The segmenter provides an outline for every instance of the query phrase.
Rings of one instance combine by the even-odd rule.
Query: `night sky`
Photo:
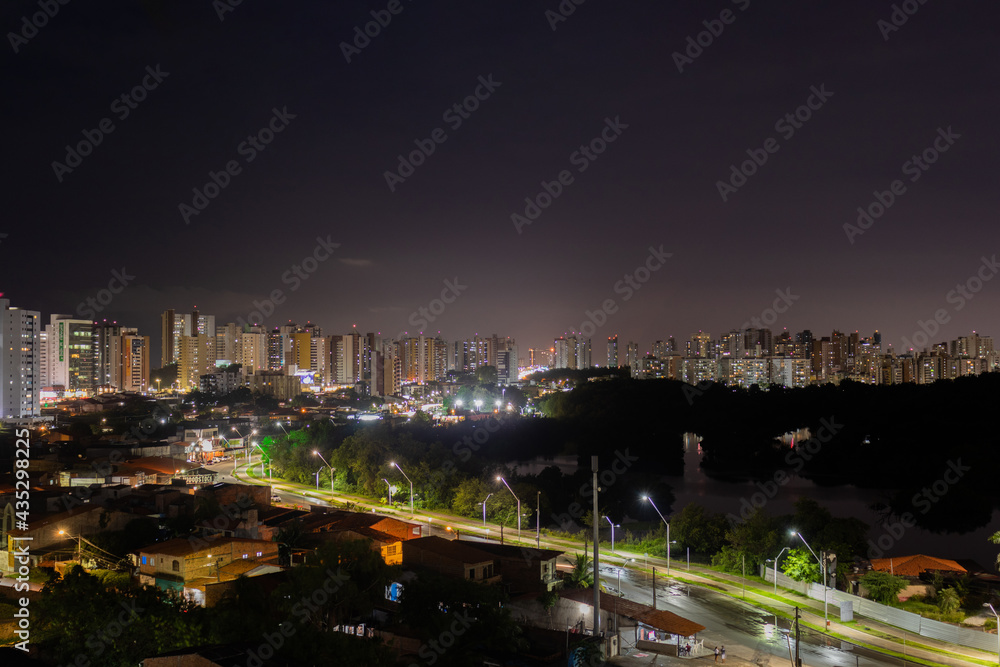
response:
[[[0,228],[0,290],[18,307],[73,314],[122,270],[135,278],[97,314],[149,333],[158,360],[159,313],[166,308],[215,314],[219,325],[248,315],[275,289],[285,298],[263,324],[318,322],[326,333],[439,331],[449,340],[494,333],[516,337],[522,351],[577,329],[610,298],[616,309],[594,333],[594,362],[603,363],[603,338],[616,333],[648,350],[653,340],[705,330],[716,336],[763,314],[786,288],[796,297],[771,329],[881,332],[894,345],[942,308],[947,319],[933,340],[951,339],[972,331],[998,336],[1000,279],[965,299],[948,293],[977,274],[991,278],[1000,268],[982,262],[997,253],[998,166],[997,81],[999,9],[995,3],[933,0],[896,4],[886,2],[584,2],[579,5],[549,2],[240,2],[69,2],[36,31],[21,19],[40,12],[38,0],[3,3],[4,212]],[[898,178],[901,195],[860,235],[844,229]],[[106,119],[113,128],[71,172],[54,165]],[[528,226],[511,220],[565,170],[561,193]],[[632,295],[615,284],[647,262],[652,247],[672,254]],[[237,171],[196,216],[180,211],[232,160]],[[438,130],[434,151],[390,188],[385,174]],[[768,160],[723,200],[718,184],[749,158],[747,150]],[[455,278],[464,290],[424,327],[413,324]],[[318,237],[340,245],[303,280],[291,272],[316,250]],[[372,10],[392,20],[355,49],[355,29],[373,21]],[[950,134],[935,162],[922,169],[906,163]],[[246,141],[270,123],[280,129],[260,151]],[[577,152],[602,134],[613,139],[592,160]],[[121,98],[145,81],[148,87],[131,109]],[[782,120],[811,101],[804,123]],[[471,95],[469,114],[452,109]]]

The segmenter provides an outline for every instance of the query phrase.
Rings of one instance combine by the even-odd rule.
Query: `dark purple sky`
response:
[[[454,339],[479,334],[511,335],[525,351],[579,326],[609,298],[618,308],[595,333],[594,361],[603,361],[603,338],[613,333],[642,344],[703,329],[716,335],[762,314],[786,287],[799,299],[771,325],[774,330],[879,330],[895,345],[941,308],[948,319],[934,339],[954,338],[971,330],[997,335],[999,281],[989,282],[969,300],[947,297],[997,251],[999,7],[965,0],[904,4],[918,10],[885,39],[877,22],[891,20],[893,3],[713,2],[585,2],[553,30],[545,13],[559,2],[400,2],[400,12],[347,63],[340,44],[390,3],[244,1],[220,19],[212,2],[68,3],[14,51],[9,33],[2,48],[5,195],[0,245],[0,290],[18,306],[71,314],[123,267],[136,278],[100,313],[158,337],[158,313],[168,307],[214,313],[220,324],[249,314],[274,289],[287,298],[264,323],[318,321],[327,332],[406,330],[455,277],[466,289],[424,328]],[[518,234],[510,217],[564,169],[574,178],[555,201]],[[906,188],[884,215],[850,243],[843,227],[897,178]],[[716,183],[773,136],[779,150],[724,202]],[[241,172],[187,225],[178,208],[232,159]],[[51,164],[107,117],[115,128],[60,183]],[[384,174],[438,127],[448,139],[391,192]],[[646,262],[650,245],[673,254],[627,302],[614,284]],[[949,127],[960,137],[913,183],[903,165]],[[239,145],[270,122],[275,107],[296,116],[250,163]],[[341,245],[297,288],[281,276],[315,249],[317,236]],[[674,56],[726,9],[731,22],[679,73]],[[608,117],[628,125],[582,173],[573,153],[600,134]],[[499,85],[457,129],[442,114],[491,76]],[[834,93],[791,135],[775,123],[808,101],[813,85]],[[158,66],[168,74],[126,118],[119,99]],[[22,32],[23,18],[40,11],[36,1],[12,0],[0,12],[3,33]]]

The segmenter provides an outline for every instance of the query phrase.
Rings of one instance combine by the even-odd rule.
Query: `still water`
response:
[[[869,535],[869,556],[874,557],[898,557],[921,554],[951,559],[971,559],[991,571],[995,565],[1000,546],[991,544],[987,538],[1000,529],[1000,513],[994,511],[989,525],[963,534],[939,534],[917,527],[890,529],[881,523],[880,516],[871,506],[886,499],[887,491],[845,485],[832,487],[815,485],[812,481],[790,474],[785,484],[767,484],[768,480],[758,482],[725,480],[709,477],[700,467],[701,455],[697,437],[691,434],[685,437],[684,476],[666,476],[663,480],[672,487],[676,499],[669,511],[673,514],[689,503],[697,503],[713,511],[739,516],[742,508],[749,508],[752,503],[761,504],[771,516],[793,513],[795,501],[802,497],[811,497],[838,517],[856,517],[872,526]],[[565,456],[552,459],[513,463],[521,474],[536,474],[547,466],[556,466],[570,475],[577,469],[577,457]],[[809,437],[804,432],[796,437]]]

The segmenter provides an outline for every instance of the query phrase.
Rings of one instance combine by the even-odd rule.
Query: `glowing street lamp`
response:
[[[1000,663],[1000,616],[991,603],[983,603],[984,608],[989,608],[997,618],[998,628],[998,663]]]
[[[482,503],[481,502],[483,513],[483,521],[484,529],[486,526],[486,503],[493,494],[491,492]]]
[[[612,550],[612,552],[616,551],[614,546],[615,544],[614,529],[617,527],[621,527],[612,522],[612,521],[608,516],[603,517],[608,521],[611,526]]]
[[[667,529],[667,574],[669,577],[670,571],[670,525],[663,516],[656,506],[652,499],[647,496],[642,496],[642,499],[649,502],[660,517]]]
[[[317,450],[313,450],[313,454],[320,457],[321,460],[330,468],[331,472],[331,495],[333,494],[334,480],[334,474],[335,470]]]
[[[411,518],[414,514],[414,505],[413,484],[406,474],[402,470],[398,464],[394,462],[390,462],[390,466],[395,466],[409,483],[410,485],[411,514]]]
[[[521,536],[521,504],[519,499],[506,481],[502,476],[498,476],[497,480],[502,482],[508,489],[515,498],[517,502],[518,524],[518,542],[520,542]]]
[[[804,538],[796,529],[791,529],[790,534],[799,537],[819,563],[820,565],[823,579],[824,595],[824,617],[826,628],[829,629],[828,612],[828,604],[827,600],[829,596],[828,592],[826,566],[824,561],[818,557]]]
[[[789,550],[789,547],[785,547],[779,553],[777,557],[773,560],[774,564],[774,592],[776,596],[777,590],[777,574],[778,563],[782,554],[787,550]],[[767,562],[771,562],[771,559],[767,559],[766,563]]]

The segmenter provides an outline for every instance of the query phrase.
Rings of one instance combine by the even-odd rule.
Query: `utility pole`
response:
[[[799,608],[795,606],[795,667],[801,667],[801,660],[799,656]]]
[[[593,583],[594,595],[593,602],[594,606],[593,625],[595,638],[599,635],[600,627],[600,583],[599,560],[599,518],[600,520],[598,493],[598,456],[594,455],[592,459],[592,488],[593,494],[592,527],[594,539],[593,554]]]
[[[536,513],[536,548],[540,548],[540,491],[538,491],[536,506],[537,506]]]

